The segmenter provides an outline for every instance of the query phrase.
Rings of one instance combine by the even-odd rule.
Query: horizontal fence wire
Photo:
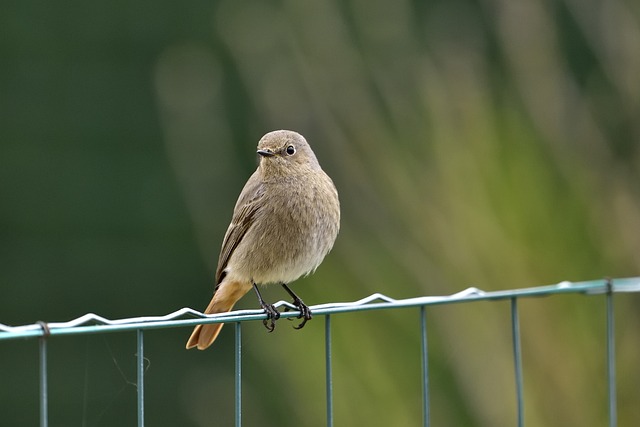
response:
[[[310,307],[314,315],[324,315],[372,310],[427,306],[493,300],[501,300],[514,298],[537,297],[559,294],[599,294],[633,292],[640,292],[640,277],[607,280],[609,279],[580,282],[562,282],[555,285],[510,290],[486,292],[473,287],[448,296],[429,296],[397,300],[379,293],[373,294],[367,297],[353,302],[320,304]],[[0,323],[0,341],[5,340],[45,336],[87,334],[165,328],[211,323],[225,323],[260,320],[267,319],[263,310],[242,310],[208,315],[190,308],[183,308],[163,316],[148,316],[111,320],[95,314],[89,313],[67,322],[38,322],[33,324],[18,326],[11,326]],[[287,306],[294,311],[281,312],[281,318],[296,318],[299,314],[297,308],[288,302],[281,301],[273,305],[277,307]]]
[[[617,426],[616,395],[614,315],[613,293],[640,292],[640,276],[632,278],[607,279],[579,282],[563,282],[553,285],[510,290],[486,292],[477,288],[472,288],[447,296],[428,296],[397,300],[379,293],[374,294],[354,302],[332,303],[317,305],[310,307],[314,315],[325,315],[326,421],[327,426],[333,426],[333,396],[331,336],[331,314],[376,310],[420,307],[423,426],[430,426],[429,383],[427,330],[427,306],[502,300],[510,300],[516,401],[517,426],[524,427],[524,403],[518,305],[518,299],[566,294],[606,295],[606,345],[609,427]],[[93,334],[129,331],[135,330],[137,334],[137,391],[138,427],[144,426],[144,349],[143,330],[191,326],[208,323],[235,323],[236,342],[235,347],[235,425],[240,427],[242,418],[241,367],[241,322],[267,319],[263,310],[241,310],[225,313],[208,315],[190,308],[183,308],[167,315],[139,317],[112,320],[90,313],[66,322],[41,322],[19,326],[10,326],[0,323],[0,341],[30,338],[39,338],[40,396],[40,427],[48,426],[47,353],[47,339],[52,336],[62,335]],[[293,310],[280,313],[282,318],[298,317],[297,308],[288,302],[280,301],[275,306],[284,306]]]

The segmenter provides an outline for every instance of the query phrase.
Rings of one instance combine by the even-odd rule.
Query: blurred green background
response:
[[[262,134],[281,127],[305,134],[341,194],[343,220],[337,244],[315,275],[294,283],[294,289],[310,304],[358,299],[377,291],[396,298],[453,293],[472,285],[489,291],[577,280],[638,275],[640,253],[640,3],[628,0],[292,1],[142,1],[70,2],[3,2],[0,11],[0,323],[15,325],[41,320],[64,321],[91,311],[110,318],[164,314],[185,306],[203,309],[209,301],[219,246],[241,187],[256,165],[255,146]],[[565,296],[521,302],[527,426],[603,426],[607,420],[604,303],[603,297]],[[516,420],[508,302],[437,307],[429,311],[433,426],[509,426]],[[340,426],[412,426],[421,423],[418,311],[408,310],[334,316],[335,423]],[[281,320],[275,333],[267,335],[259,321],[244,326],[244,426],[322,425],[324,421],[324,322],[320,317],[298,332]],[[233,329],[227,326],[215,346],[205,352],[183,350],[190,328],[147,332],[146,417],[149,426],[231,425],[233,420]],[[135,425],[135,333],[52,339],[50,343],[50,426]],[[0,342],[0,425],[36,425],[38,417],[37,340]],[[637,385],[640,381],[640,298],[634,294],[615,297],[617,314],[619,423],[632,426],[640,420]],[[286,298],[280,288],[264,293],[272,301]],[[246,296],[239,308],[257,307],[254,297]]]

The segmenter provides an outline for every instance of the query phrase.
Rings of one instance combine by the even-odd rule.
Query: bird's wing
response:
[[[231,256],[238,245],[254,222],[256,213],[259,211],[261,204],[260,202],[264,194],[264,188],[258,174],[257,170],[249,179],[245,185],[235,206],[232,220],[225,234],[218,262],[216,274],[216,283],[218,286],[224,277],[224,271]]]

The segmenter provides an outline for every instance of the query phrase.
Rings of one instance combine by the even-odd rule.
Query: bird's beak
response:
[[[266,149],[264,150],[257,150],[257,152],[260,156],[265,157],[270,157],[274,155],[275,154],[273,151]]]

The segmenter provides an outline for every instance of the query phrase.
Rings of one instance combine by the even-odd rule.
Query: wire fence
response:
[[[429,296],[397,300],[378,293],[354,302],[321,304],[310,307],[313,315],[325,317],[326,419],[326,426],[334,426],[333,403],[331,316],[337,314],[373,310],[420,308],[423,426],[428,427],[430,423],[429,366],[427,307],[435,305],[469,303],[480,301],[510,300],[513,360],[515,385],[517,422],[518,427],[524,427],[524,396],[518,303],[519,299],[564,294],[600,294],[605,296],[606,310],[606,347],[604,356],[607,362],[607,386],[609,427],[617,426],[614,314],[613,293],[640,292],[640,277],[596,280],[581,282],[562,282],[554,285],[502,291],[486,292],[476,288],[470,288],[450,296]],[[163,316],[140,317],[112,320],[90,313],[67,322],[41,322],[20,326],[11,326],[0,324],[0,341],[30,338],[39,338],[39,375],[40,427],[48,427],[47,341],[52,337],[62,335],[85,335],[136,330],[137,334],[137,425],[141,427],[145,425],[144,354],[144,330],[191,326],[204,323],[235,323],[235,425],[239,427],[242,423],[242,336],[242,322],[260,320],[267,318],[262,310],[242,310],[208,316],[191,308],[184,308]],[[298,313],[295,307],[287,302],[281,301],[274,305],[278,307],[289,307],[294,311],[282,311],[281,318],[297,317]]]

